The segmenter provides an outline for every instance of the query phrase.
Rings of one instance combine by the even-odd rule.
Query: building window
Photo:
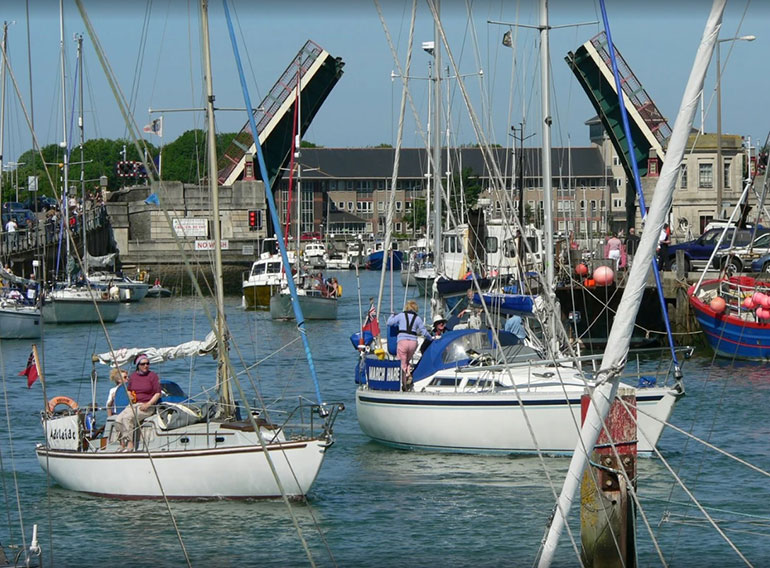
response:
[[[680,188],[685,189],[687,188],[688,184],[687,169],[687,165],[683,164],[681,168]]]
[[[566,230],[566,226],[565,221],[558,221],[558,230],[560,231],[564,231]]]
[[[600,210],[602,210],[602,211],[606,209],[606,202],[603,198],[601,201],[600,199]]]
[[[615,181],[615,185],[617,189],[621,189],[623,186],[623,179],[621,178],[616,178]]]
[[[613,209],[621,209],[623,206],[623,200],[619,198],[613,198]]]
[[[699,163],[699,188],[713,188],[713,163]]]
[[[401,223],[397,223],[396,222],[395,227],[396,232],[400,233],[402,230],[402,225]]]
[[[379,213],[384,211],[384,202],[382,201],[378,201],[377,209]]]
[[[401,212],[402,210],[402,202],[400,201],[396,201],[395,204],[395,209],[397,212]]]
[[[348,209],[349,211],[353,211],[354,209],[354,205],[353,201],[348,201]]]
[[[619,166],[620,164],[620,160],[618,155],[613,155],[613,165],[615,166]]]
[[[730,161],[725,161],[723,165],[723,188],[730,188]]]
[[[355,183],[353,180],[349,180],[346,182],[346,186],[347,190],[352,191],[356,190],[355,189]]]
[[[656,158],[650,158],[648,162],[648,175],[653,176],[657,176],[658,174],[658,163]]]
[[[338,204],[338,208],[340,211],[344,211],[345,209],[345,203],[344,201],[340,201]]]

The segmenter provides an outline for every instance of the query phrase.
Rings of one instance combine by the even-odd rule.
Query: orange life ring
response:
[[[53,413],[57,405],[63,404],[67,406],[74,411],[78,409],[78,404],[72,399],[68,397],[64,396],[56,396],[48,401],[48,412]]]

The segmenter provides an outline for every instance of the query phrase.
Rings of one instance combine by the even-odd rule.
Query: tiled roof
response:
[[[304,179],[391,179],[395,150],[391,148],[303,148],[301,158]],[[552,148],[552,165],[554,177],[567,177],[571,167],[572,177],[603,177],[606,170],[598,147],[581,147],[577,148]],[[426,150],[422,149],[402,148],[399,164],[399,178],[423,178],[427,170]],[[478,148],[462,148],[449,151],[454,164],[461,163],[463,168],[471,167],[475,174],[485,178],[487,170],[481,152]],[[535,177],[541,174],[540,148],[524,148],[524,161],[525,177]],[[512,153],[509,149],[493,148],[501,172],[507,171],[512,172]],[[446,159],[446,151],[442,150],[442,159]]]

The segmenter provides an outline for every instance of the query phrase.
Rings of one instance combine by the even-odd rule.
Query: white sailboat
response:
[[[273,424],[247,408],[247,416],[239,421],[233,396],[233,384],[240,388],[228,359],[222,283],[217,175],[208,175],[213,205],[213,229],[215,244],[216,304],[215,330],[204,342],[193,342],[167,349],[140,350],[153,360],[160,360],[216,351],[218,362],[216,375],[218,400],[206,406],[183,405],[165,407],[144,422],[135,433],[136,452],[121,452],[117,442],[107,438],[89,439],[83,427],[82,414],[72,411],[73,402],[68,399],[54,398],[42,417],[46,440],[36,448],[39,463],[55,482],[68,489],[99,495],[127,498],[167,498],[184,499],[297,497],[306,495],[317,476],[327,450],[332,443],[331,426],[342,405],[306,404],[290,416],[306,425],[314,413],[316,431],[307,433],[292,429],[290,424]],[[207,3],[203,0],[200,5],[205,60],[208,130],[208,164],[210,173],[216,171],[213,93],[208,35]],[[127,363],[139,350],[134,349],[101,355],[96,358],[112,365]],[[99,43],[81,6],[81,12],[97,49]],[[71,408],[63,414],[55,413],[58,401],[66,403]],[[184,417],[180,425],[173,415]]]
[[[108,292],[93,289],[85,281],[83,286],[74,286],[68,274],[67,282],[58,283],[43,295],[42,314],[45,322],[55,324],[115,322],[119,316],[120,308],[119,300],[111,298]],[[63,219],[69,219],[68,205],[69,173],[69,152],[67,130],[67,107],[65,81],[65,61],[63,15],[63,5],[60,1],[60,34],[62,102],[62,131],[64,143],[62,177],[62,204],[65,209]],[[71,238],[67,230],[62,232],[66,239],[67,260],[73,257],[70,247]],[[78,44],[78,57],[81,56],[82,43]],[[86,253],[85,237],[83,238],[84,256]],[[82,86],[82,64],[79,80]],[[82,128],[82,116],[79,122]]]
[[[553,280],[552,236],[546,231],[546,261],[544,334],[547,347],[542,353],[529,349],[505,332],[466,330],[448,332],[429,346],[414,369],[412,390],[401,391],[400,363],[396,360],[381,360],[374,351],[362,351],[357,374],[356,405],[359,423],[364,433],[382,443],[408,449],[428,449],[459,452],[528,453],[572,453],[579,439],[580,397],[599,388],[602,382],[599,376],[586,369],[584,361],[557,359],[558,337],[552,299],[547,288]],[[638,376],[626,386],[635,391],[639,407],[639,452],[651,453],[683,389],[678,380],[669,384],[667,375],[655,379],[648,388],[634,388],[641,383]],[[548,99],[547,12],[540,32],[545,35],[541,46],[545,53],[541,65],[542,81],[544,194],[549,197],[551,180],[550,115]],[[551,207],[547,200],[545,208],[549,225]],[[437,14],[433,12],[436,27],[442,27]]]

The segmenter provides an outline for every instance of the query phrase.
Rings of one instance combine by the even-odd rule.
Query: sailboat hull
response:
[[[399,448],[471,453],[532,454],[539,450],[549,454],[572,454],[578,442],[581,419],[581,392],[575,390],[567,397],[555,390],[549,392],[521,393],[521,403],[514,391],[482,393],[377,391],[362,387],[356,391],[356,405],[359,424],[365,434],[378,442]],[[650,388],[637,393],[639,430],[638,453],[651,453],[663,430],[663,422],[669,418],[678,396],[672,389]],[[531,431],[536,433],[536,440],[530,435]]]
[[[42,313],[45,322],[51,324],[94,323],[104,322],[111,323],[117,320],[120,309],[120,301],[99,299],[95,303],[89,298],[47,298],[43,305]]]
[[[282,494],[260,445],[190,450],[152,452],[152,461],[145,452],[133,452],[53,450],[39,444],[36,450],[39,463],[55,482],[66,489],[107,497],[133,499],[145,498],[202,499],[276,498]],[[322,464],[328,442],[320,440],[268,444],[267,451],[288,497],[298,497],[306,494],[312,485]]]
[[[23,306],[5,305],[0,308],[0,339],[32,339],[41,337],[41,314],[40,310],[32,306]]]
[[[338,302],[337,298],[315,296],[299,295],[298,299],[303,315],[306,320],[328,320],[337,319],[337,308]],[[277,293],[269,301],[271,319],[289,320],[295,319],[291,296],[288,294]]]

